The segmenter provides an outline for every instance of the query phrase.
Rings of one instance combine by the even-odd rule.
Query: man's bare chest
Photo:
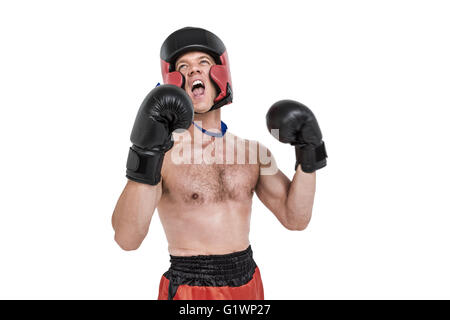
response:
[[[174,201],[181,201],[186,203],[197,204],[212,202],[219,202],[229,200],[247,200],[251,199],[257,183],[259,175],[259,166],[255,164],[204,164],[172,165],[168,169],[163,177],[163,182],[162,186],[164,199]]]

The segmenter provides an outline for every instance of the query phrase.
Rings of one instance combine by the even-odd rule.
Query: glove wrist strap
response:
[[[325,143],[323,141],[319,146],[315,147],[311,145],[295,145],[296,158],[295,171],[300,163],[302,170],[307,173],[311,173],[326,166],[326,161],[327,155],[325,147]]]
[[[129,156],[128,154],[127,164],[126,177],[131,180],[141,183],[152,185],[156,185],[160,182],[161,178],[161,170],[164,157],[165,151],[155,150],[144,150],[134,145],[129,149]]]

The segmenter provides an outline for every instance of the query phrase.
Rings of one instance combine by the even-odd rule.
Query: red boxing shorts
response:
[[[263,300],[264,296],[263,287],[259,270],[255,262],[252,257],[252,251],[250,245],[246,250],[224,255],[205,255],[185,257],[171,256],[171,265],[169,269],[162,277],[160,283],[158,300]]]

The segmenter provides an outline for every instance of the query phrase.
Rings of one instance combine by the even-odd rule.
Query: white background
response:
[[[2,1],[0,5],[0,128],[1,149],[0,168],[0,299],[156,299],[161,274],[169,267],[167,244],[157,213],[153,219],[148,236],[138,251],[124,252],[114,242],[110,218],[116,202],[125,184],[125,164],[130,144],[129,137],[137,110],[143,98],[160,80],[159,47],[169,33],[184,26],[205,27],[220,36],[228,48],[234,89],[234,103],[223,108],[222,115],[230,130],[241,137],[258,140],[270,148],[283,172],[292,178],[295,159],[293,148],[276,141],[265,128],[265,115],[272,102],[287,98],[301,101],[314,111],[321,127],[329,155],[328,166],[318,172],[318,184],[312,222],[304,232],[292,232],[284,229],[255,196],[253,209],[251,238],[255,259],[261,269],[267,299],[450,299],[450,223],[448,127],[450,100],[450,5],[443,1],[171,1]]]

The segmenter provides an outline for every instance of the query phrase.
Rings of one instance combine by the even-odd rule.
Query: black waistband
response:
[[[248,282],[252,279],[256,266],[256,264],[253,259],[250,245],[246,250],[223,255],[204,255],[185,257],[175,256],[171,256],[171,265],[169,270],[163,275],[177,285],[186,284],[198,286],[240,286]]]

